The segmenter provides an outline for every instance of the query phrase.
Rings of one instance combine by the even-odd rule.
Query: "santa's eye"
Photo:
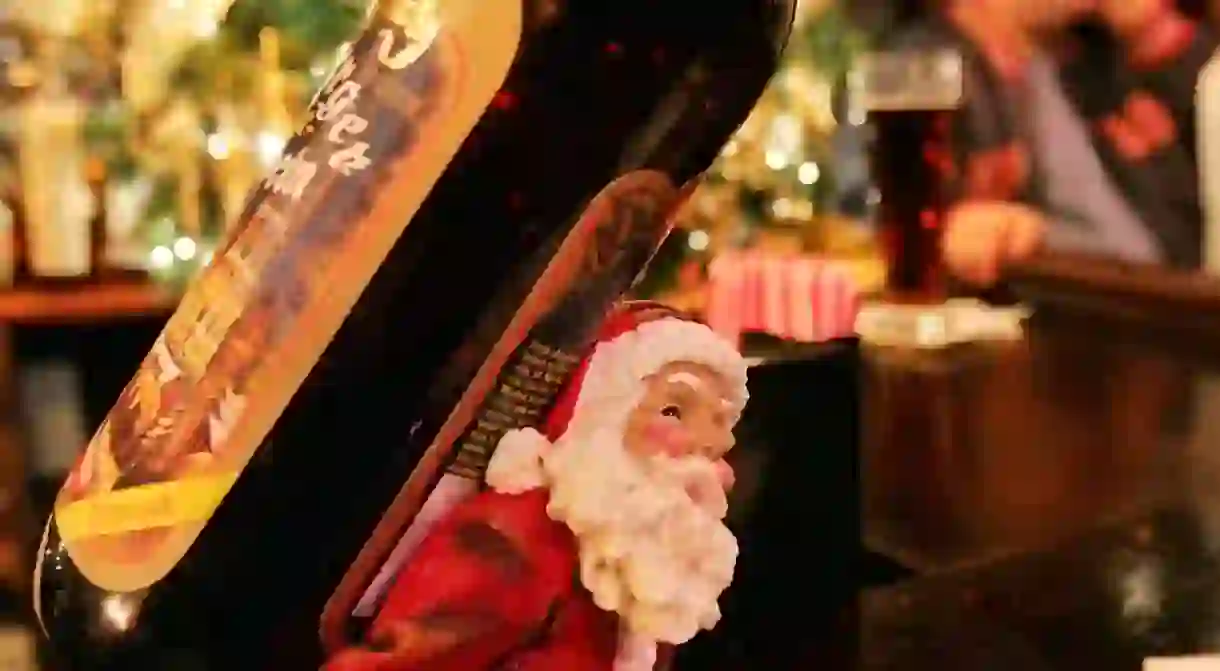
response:
[[[681,419],[682,412],[679,406],[671,404],[663,407],[661,411],[661,416],[670,417],[677,419]]]

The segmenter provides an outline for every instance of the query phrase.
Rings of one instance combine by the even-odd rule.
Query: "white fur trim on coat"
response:
[[[542,460],[544,455],[550,448],[551,444],[546,437],[533,428],[524,428],[507,431],[500,440],[489,463],[485,478],[488,485],[497,491],[506,494],[518,494],[544,486],[546,482]]]
[[[707,366],[724,378],[736,420],[748,398],[746,383],[748,364],[733,344],[702,324],[674,318],[667,318],[646,323],[610,341],[598,345],[590,358],[573,414],[573,421],[598,414],[586,412],[638,394],[643,381],[668,364],[686,362]]]

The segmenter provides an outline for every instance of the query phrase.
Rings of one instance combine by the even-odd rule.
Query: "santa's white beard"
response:
[[[615,432],[603,430],[582,434],[570,430],[543,459],[550,491],[549,516],[568,525],[578,540],[582,582],[600,608],[620,615],[629,636],[674,644],[685,643],[701,629],[711,629],[720,617],[717,599],[731,581],[738,549],[736,540],[722,521],[727,507],[724,490],[713,463],[697,457],[640,459],[627,453]]]

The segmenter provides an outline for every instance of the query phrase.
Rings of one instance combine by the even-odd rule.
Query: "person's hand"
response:
[[[1097,12],[1100,17],[1116,35],[1125,40],[1137,39],[1159,17],[1170,11],[1173,7],[1165,0],[1098,0]]]
[[[942,244],[943,257],[949,271],[961,280],[980,286],[989,286],[996,282],[1003,267],[1009,263],[1027,258],[1039,250],[1044,239],[1047,224],[1041,213],[1026,206],[1010,202],[984,201],[961,204],[951,210],[946,220]]]

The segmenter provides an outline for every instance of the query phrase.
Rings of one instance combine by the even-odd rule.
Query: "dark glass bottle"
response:
[[[668,230],[668,215],[754,105],[775,66],[792,21],[793,0],[726,0],[686,10],[641,0],[589,4],[550,0],[414,0],[378,3],[366,30],[315,101],[313,118],[285,150],[285,161],[259,188],[95,437],[60,496],[46,531],[36,577],[36,607],[61,670],[317,669],[323,655],[319,618],[354,603],[441,474],[476,478],[499,434],[538,418],[582,353],[604,312],[638,275]]]
[[[18,188],[7,189],[5,204],[10,210],[12,214],[12,232],[13,257],[12,283],[22,283],[30,277],[30,270],[28,252],[28,243],[27,222],[24,203],[20,197]]]
[[[90,278],[97,280],[104,279],[108,276],[107,245],[107,225],[109,202],[107,190],[107,169],[102,159],[91,157],[86,165],[86,180],[95,206],[89,222],[89,242]]]

